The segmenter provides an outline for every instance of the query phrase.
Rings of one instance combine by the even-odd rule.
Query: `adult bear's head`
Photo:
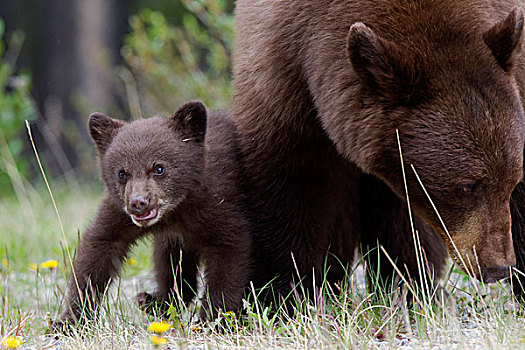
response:
[[[524,19],[522,9],[515,9],[504,20],[486,28],[479,28],[436,35],[422,35],[419,43],[396,43],[381,37],[366,24],[356,23],[351,26],[348,38],[348,52],[351,64],[360,84],[360,98],[363,117],[370,121],[371,142],[363,151],[368,160],[360,164],[364,170],[382,178],[400,197],[406,197],[399,150],[394,130],[399,131],[409,196],[413,209],[443,236],[450,253],[463,269],[488,282],[508,276],[510,266],[516,264],[511,235],[511,224],[509,201],[513,189],[523,176],[523,110],[514,77],[517,56],[521,49]],[[441,217],[437,215],[409,164],[413,165]],[[441,218],[448,231],[444,229]]]

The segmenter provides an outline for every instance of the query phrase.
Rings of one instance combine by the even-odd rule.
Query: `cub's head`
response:
[[[200,102],[188,102],[180,107],[171,118],[154,117],[126,123],[98,113],[92,114],[89,119],[89,132],[96,146],[101,175],[107,191],[119,204],[137,226],[146,227],[156,224],[168,212],[174,209],[189,196],[200,184],[201,175],[204,164],[204,139],[206,130],[207,114],[205,106]]]
[[[463,269],[488,282],[508,276],[511,267],[516,261],[512,240],[509,201],[514,187],[523,178],[524,113],[514,73],[518,68],[523,38],[524,17],[522,9],[515,8],[503,21],[472,29],[466,17],[421,24],[425,35],[385,39],[372,28],[362,23],[352,25],[348,38],[348,54],[361,88],[363,118],[373,125],[363,137],[363,154],[367,155],[360,165],[367,171],[381,178],[401,197],[406,197],[399,150],[395,130],[399,130],[411,205],[414,211],[443,236],[451,254]],[[410,165],[413,165],[439,212],[440,217],[424,192]]]

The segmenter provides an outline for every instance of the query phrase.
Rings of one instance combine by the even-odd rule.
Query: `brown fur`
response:
[[[242,293],[248,282],[250,266],[250,247],[249,224],[244,214],[243,196],[239,191],[238,148],[235,128],[229,116],[223,112],[211,113],[207,119],[205,107],[199,102],[191,102],[184,105],[170,118],[155,117],[126,123],[93,113],[89,122],[90,132],[97,147],[102,179],[105,185],[104,195],[94,218],[84,234],[77,250],[74,265],[78,288],[73,273],[69,281],[66,301],[61,320],[76,320],[80,318],[82,307],[90,314],[111,280],[116,277],[131,246],[144,235],[154,234],[154,261],[158,290],[155,298],[143,293],[140,301],[168,301],[177,287],[185,301],[191,300],[196,290],[197,263],[204,260],[206,286],[211,305],[204,301],[201,316],[221,310],[237,310],[241,305]],[[150,215],[158,207],[157,218],[140,221],[140,215]],[[176,286],[174,275],[181,277]],[[139,208],[141,199],[146,207]],[[178,266],[182,250],[182,263]]]
[[[525,279],[523,275],[525,271],[525,183],[522,181],[517,185],[512,194],[510,204],[512,219],[512,230],[513,240],[516,257],[516,268],[521,272],[516,272],[513,276],[513,289],[515,294],[520,297],[521,301],[525,301]]]
[[[523,34],[523,12],[512,9],[522,1],[453,0],[356,0],[350,1],[308,0],[292,2],[253,0],[238,0],[236,11],[236,47],[234,57],[234,82],[233,113],[240,132],[248,194],[255,214],[255,238],[257,266],[256,285],[263,285],[275,275],[279,275],[276,285],[279,290],[287,290],[294,266],[289,254],[293,252],[300,273],[308,279],[313,268],[319,273],[326,253],[332,250],[345,264],[351,261],[356,241],[370,247],[378,241],[411,270],[415,271],[412,235],[408,227],[403,181],[395,129],[399,131],[407,173],[408,191],[429,261],[439,275],[445,256],[444,241],[453,257],[463,257],[463,268],[488,281],[504,277],[515,260],[511,237],[509,202],[512,190],[522,176],[523,150],[523,112],[517,83],[522,84],[520,53]],[[410,168],[413,164],[438,209],[460,253],[455,250]],[[380,271],[390,272],[389,262],[384,260]]]

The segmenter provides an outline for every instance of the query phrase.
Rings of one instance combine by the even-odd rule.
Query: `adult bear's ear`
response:
[[[419,69],[415,58],[412,53],[404,51],[394,43],[379,37],[370,27],[358,21],[350,27],[347,42],[348,55],[352,65],[362,84],[365,89],[370,89],[376,97],[388,101],[400,103],[412,101],[421,95],[422,85],[421,73]]]
[[[192,101],[184,104],[176,111],[172,117],[172,119],[175,129],[179,132],[181,132],[184,138],[190,140],[197,142],[202,142],[204,139],[206,131],[207,117],[207,113],[205,105],[199,101]]]
[[[484,41],[494,56],[499,65],[507,72],[511,71],[514,65],[516,58],[520,54],[523,38],[524,16],[522,8],[515,7],[510,13],[505,20],[498,22],[483,34]]]
[[[89,116],[88,126],[90,135],[94,142],[96,146],[97,150],[100,155],[104,154],[110,144],[120,128],[124,125],[123,121],[111,118],[101,113],[94,113]]]

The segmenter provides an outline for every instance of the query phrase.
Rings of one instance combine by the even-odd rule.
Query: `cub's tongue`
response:
[[[147,220],[155,218],[157,215],[157,208],[154,208],[154,209],[147,213],[140,215],[133,214],[133,217],[137,220],[141,221],[142,220]]]

